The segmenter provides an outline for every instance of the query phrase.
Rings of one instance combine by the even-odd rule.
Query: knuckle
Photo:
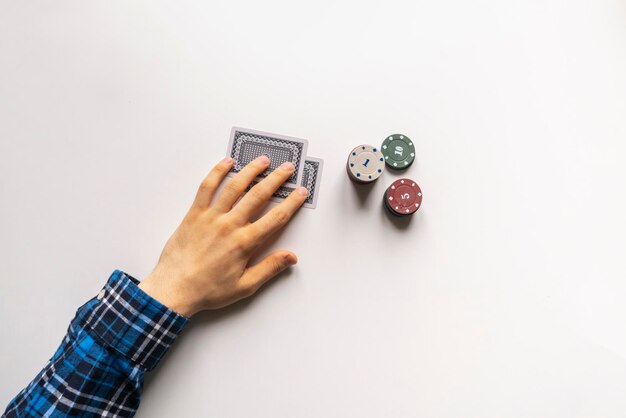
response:
[[[218,173],[220,174],[225,173],[231,170],[232,166],[229,164],[224,164],[220,163],[213,167],[212,172]]]
[[[230,232],[234,227],[233,222],[226,216],[222,216],[215,220],[214,225],[216,231],[220,236],[224,236]]]
[[[207,210],[204,212],[205,220],[212,225],[218,225],[222,222],[220,220],[221,214],[213,207],[209,206]]]
[[[254,201],[259,201],[264,199],[265,193],[264,188],[259,185],[257,185],[252,188],[248,193],[250,196]]]
[[[253,246],[252,241],[248,235],[241,233],[234,237],[233,242],[234,250],[240,253],[245,253],[251,250]]]
[[[257,160],[253,160],[244,167],[243,168],[240,172],[247,176],[251,176],[260,171],[261,171],[264,166],[258,161]]]
[[[271,263],[270,269],[274,275],[277,274],[282,271],[284,267],[284,263],[282,258],[281,258],[276,257]]]
[[[234,251],[239,254],[245,254],[249,252],[250,248],[250,247],[248,243],[242,240],[238,240],[233,243]]]
[[[224,168],[220,164],[212,169],[209,173],[203,180],[200,185],[200,189],[204,189],[203,190],[216,188],[219,182],[218,178],[228,169]]]
[[[240,292],[243,297],[247,297],[251,296],[255,293],[257,289],[255,285],[249,284],[245,284],[247,285],[242,285],[240,289]]]
[[[200,185],[199,188],[201,191],[205,191],[212,190],[214,186],[214,183],[211,178],[207,178],[203,180]]]
[[[274,215],[274,220],[277,225],[282,226],[286,225],[290,218],[290,216],[287,212],[283,211],[277,211]]]
[[[279,166],[270,174],[270,178],[275,181],[279,182],[283,182],[284,180],[285,179],[290,177],[292,173],[292,172],[283,169]]]
[[[237,194],[239,189],[239,186],[237,181],[236,180],[232,180],[226,184],[224,188],[224,192],[228,194]]]

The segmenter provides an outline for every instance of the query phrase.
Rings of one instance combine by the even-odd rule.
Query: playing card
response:
[[[321,180],[321,176],[323,167],[323,160],[315,157],[310,157],[306,156],[305,160],[303,176],[300,185],[306,187],[309,192],[309,194],[303,206],[311,209],[315,209],[317,202]],[[288,196],[296,187],[282,185],[274,194],[272,200],[280,202]]]
[[[295,187],[301,183],[304,169],[304,160],[308,145],[308,141],[303,139],[242,128],[232,127],[231,134],[227,154],[231,156],[234,160],[234,164],[229,174],[232,175],[238,172],[250,162],[262,155],[266,155],[270,160],[270,165],[267,170],[260,175],[257,179],[259,181],[267,176],[272,171],[286,161],[290,161],[295,165],[295,170],[292,176],[287,180],[285,184]]]

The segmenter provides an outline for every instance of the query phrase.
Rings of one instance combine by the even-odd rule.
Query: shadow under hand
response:
[[[277,285],[279,281],[283,281],[293,274],[293,270],[291,268],[282,272],[262,287],[252,296],[220,309],[200,312],[191,318],[186,328],[178,337],[175,344],[171,348],[157,368],[149,373],[146,373],[144,381],[144,393],[149,393],[152,386],[159,384],[160,376],[167,374],[166,370],[170,368],[177,369],[177,362],[184,361],[184,357],[177,354],[180,351],[184,351],[190,339],[190,335],[197,331],[201,330],[219,322],[226,321],[244,313],[246,309],[257,301],[266,292],[272,287]],[[199,346],[193,349],[203,350],[203,346]]]
[[[255,303],[267,291],[289,277],[293,274],[293,269],[290,268],[280,273],[263,286],[252,296],[241,300],[223,308],[215,310],[201,312],[193,316],[190,320],[184,331],[177,337],[176,343],[172,346],[159,366],[153,371],[146,374],[144,382],[144,392],[148,392],[150,388],[159,381],[159,376],[170,367],[175,368],[175,361],[182,361],[176,353],[182,350],[184,350],[190,335],[196,330],[203,329],[217,323],[231,319],[242,314],[251,305]],[[259,247],[249,262],[250,266],[255,264],[266,256],[271,252],[270,248],[273,247],[283,233],[284,229],[282,229],[274,234]],[[268,207],[259,217],[266,213],[272,207]],[[293,216],[297,217],[299,212]]]
[[[285,280],[293,274],[293,269],[287,269],[281,273],[264,285],[253,295],[247,298],[241,300],[223,308],[215,310],[201,312],[194,316],[190,324],[188,332],[193,332],[192,330],[198,327],[203,328],[241,314],[250,306],[257,302],[258,299],[262,297],[263,294],[273,287],[277,285],[279,281]]]

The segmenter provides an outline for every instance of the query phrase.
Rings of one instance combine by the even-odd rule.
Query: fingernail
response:
[[[257,158],[257,159],[260,163],[265,164],[269,164],[270,160],[269,160],[268,156],[264,155],[262,155]]]
[[[301,186],[297,188],[298,193],[303,196],[308,196],[308,190],[304,187]]]
[[[297,264],[298,260],[296,256],[293,254],[287,254],[285,257],[289,265],[293,265]]]
[[[234,161],[233,160],[230,156],[225,157],[222,161],[225,164],[230,164]]]
[[[291,171],[295,170],[295,167],[293,163],[288,161],[282,164],[281,164],[280,168],[286,171]]]

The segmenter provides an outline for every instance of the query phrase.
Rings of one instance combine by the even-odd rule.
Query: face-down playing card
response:
[[[292,176],[286,181],[285,185],[291,186],[295,187],[301,183],[304,169],[304,160],[306,155],[308,144],[307,140],[298,138],[264,132],[249,129],[233,127],[231,131],[230,141],[228,147],[228,155],[232,157],[234,161],[233,167],[228,175],[232,175],[237,173],[250,162],[262,155],[266,155],[270,160],[270,167],[257,178],[259,181],[268,176],[270,172],[285,162],[290,161],[294,164],[295,170]]]
[[[323,160],[315,157],[310,157],[306,156],[305,160],[303,176],[300,185],[306,187],[309,193],[303,206],[311,209],[315,209],[319,192],[321,180],[321,176],[323,167]],[[272,200],[280,202],[286,198],[296,188],[288,185],[282,185],[274,194]]]

